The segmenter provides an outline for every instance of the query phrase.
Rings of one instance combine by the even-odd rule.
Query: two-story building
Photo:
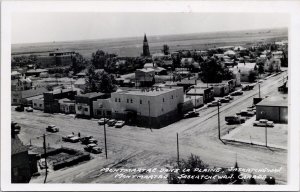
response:
[[[77,91],[72,89],[57,89],[57,90],[46,92],[44,94],[44,112],[47,113],[59,113],[60,111],[60,107],[59,100],[65,98],[69,98],[67,99],[73,100],[75,99],[75,95],[77,95]]]

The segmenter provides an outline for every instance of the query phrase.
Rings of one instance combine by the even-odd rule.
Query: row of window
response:
[[[127,103],[133,103],[133,99],[127,99]],[[119,98],[115,98],[115,102],[121,102],[121,99]],[[174,99],[174,97],[175,96],[171,95],[171,99]],[[163,102],[165,102],[165,98],[163,98]],[[140,104],[142,104],[142,100],[140,100]],[[177,96],[176,95],[176,97],[177,97]]]

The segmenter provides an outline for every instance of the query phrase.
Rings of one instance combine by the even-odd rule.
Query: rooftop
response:
[[[164,94],[178,89],[183,89],[179,87],[166,88],[165,86],[164,88],[160,87],[161,88],[155,87],[150,87],[152,88],[144,89],[133,89],[123,90],[116,92],[119,94],[138,95],[149,96],[156,96]]]
[[[45,92],[47,92],[47,89],[43,87],[39,88],[33,89],[23,91],[21,92],[22,96],[22,98],[29,98],[34,96],[41,95]]]
[[[74,91],[73,89],[54,89],[56,90],[45,92],[48,93],[57,94],[69,92]]]
[[[105,95],[104,93],[98,92],[90,92],[92,93],[88,93],[77,95],[78,98],[78,96],[81,97],[87,97],[91,99],[97,97]]]
[[[274,106],[281,107],[287,107],[288,105],[288,101],[287,97],[277,96],[272,96],[274,97],[269,97],[265,99],[264,99],[256,105],[259,106],[272,106],[276,107]]]
[[[30,69],[32,70],[29,70],[25,73],[35,73],[48,72],[48,70],[44,69]]]

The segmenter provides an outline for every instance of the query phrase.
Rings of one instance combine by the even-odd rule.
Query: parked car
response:
[[[18,105],[15,109],[15,111],[22,112],[24,111],[24,106],[19,105],[19,107]]]
[[[185,115],[184,113],[184,118],[188,118],[195,117],[199,116],[199,112],[191,111],[187,112]]]
[[[224,98],[231,100],[233,100],[235,98],[229,95],[224,97]]]
[[[103,125],[107,123],[108,121],[108,119],[106,118],[101,118],[98,122],[99,125]]]
[[[257,82],[259,83],[263,83],[264,80],[261,79]]]
[[[273,121],[269,121],[266,119],[260,119],[259,121],[255,121],[253,122],[253,126],[268,127],[274,127],[274,125]]]
[[[237,90],[239,91],[235,91],[230,94],[230,96],[236,96],[243,95],[243,91],[241,90]]]
[[[102,149],[99,147],[93,147],[90,152],[96,154],[102,153]]]
[[[125,121],[117,121],[115,124],[115,128],[120,128],[124,126],[125,125]]]
[[[229,124],[240,124],[245,123],[245,119],[246,120],[244,117],[240,117],[240,116],[235,115],[233,116],[227,116],[225,117],[225,121]]]
[[[90,151],[95,147],[97,147],[97,144],[91,143],[93,144],[89,144],[85,146],[87,147],[84,147],[84,150],[88,152],[92,152]]]
[[[80,138],[76,136],[75,137],[72,133],[71,135],[69,135],[62,137],[62,140],[66,142],[70,142],[75,143],[80,141]]]
[[[27,107],[26,110],[28,112],[33,112],[33,108],[31,107]]]
[[[51,132],[59,132],[59,128],[54,125],[48,125],[50,126],[46,127],[46,131]]]
[[[251,111],[243,110],[241,110],[241,112],[235,114],[240,115],[244,117],[251,117],[255,115],[255,113]]]
[[[116,124],[117,120],[113,119],[111,119],[107,122],[108,126],[114,126]]]
[[[222,98],[218,100],[220,101],[218,102],[225,103],[229,103],[230,101],[230,99]]]
[[[221,106],[221,102],[217,101],[213,101],[213,102],[207,104],[207,107],[210,107],[219,106],[217,105]]]
[[[87,145],[88,144],[92,144],[92,143],[96,144],[99,142],[91,136],[89,137],[87,137],[81,138],[81,143]]]

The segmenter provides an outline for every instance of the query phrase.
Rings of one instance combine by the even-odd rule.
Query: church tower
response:
[[[145,33],[144,37],[143,46],[143,52],[142,56],[146,56],[144,57],[150,56],[149,46],[148,43],[147,38]]]

